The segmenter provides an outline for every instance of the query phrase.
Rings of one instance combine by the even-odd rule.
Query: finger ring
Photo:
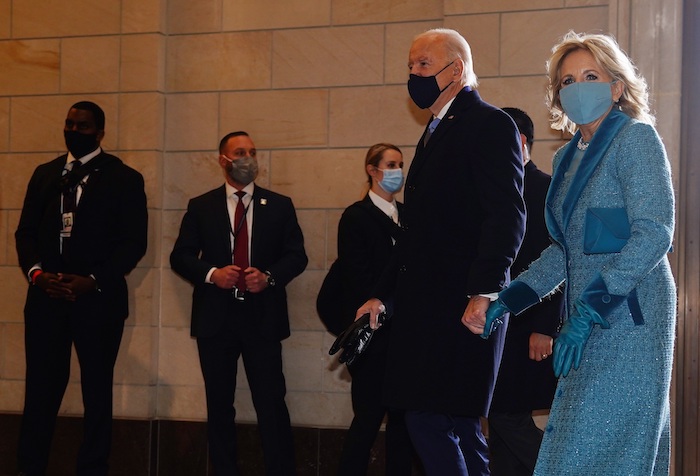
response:
[[[541,358],[544,359],[546,359],[548,356],[548,354],[542,354]]]

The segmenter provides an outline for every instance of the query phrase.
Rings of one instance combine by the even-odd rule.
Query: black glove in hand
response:
[[[344,363],[349,366],[353,363],[355,359],[365,351],[370,342],[374,332],[369,323],[370,314],[366,313],[356,320],[339,335],[329,350],[329,354],[333,355],[342,349],[343,350],[339,357],[339,362]],[[387,317],[386,313],[380,313],[377,318],[380,325],[385,321]]]

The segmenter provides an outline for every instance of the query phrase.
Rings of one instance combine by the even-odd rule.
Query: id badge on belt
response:
[[[74,212],[64,212],[62,215],[62,228],[59,235],[63,238],[67,238],[71,236],[72,229],[74,220]]]

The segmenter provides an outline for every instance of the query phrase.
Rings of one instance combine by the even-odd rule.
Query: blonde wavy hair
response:
[[[603,34],[581,34],[570,30],[558,44],[552,48],[552,54],[546,65],[549,82],[547,88],[546,101],[550,111],[550,117],[551,127],[558,130],[567,131],[573,134],[577,129],[577,125],[567,117],[563,110],[560,100],[561,80],[560,70],[563,61],[569,53],[578,50],[585,50],[590,52],[600,67],[615,81],[619,81],[624,84],[623,93],[616,105],[629,116],[643,122],[654,125],[655,117],[650,113],[648,88],[646,82],[628,56],[619,46],[613,37]]]

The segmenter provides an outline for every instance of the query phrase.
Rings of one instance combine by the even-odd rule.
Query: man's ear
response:
[[[453,77],[457,78],[461,78],[465,67],[463,60],[461,58],[457,58],[454,63],[453,66]]]

